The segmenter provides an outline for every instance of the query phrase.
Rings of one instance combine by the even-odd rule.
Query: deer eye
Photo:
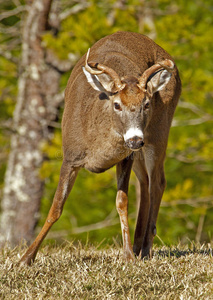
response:
[[[120,110],[121,112],[122,109],[119,103],[115,102],[114,104],[114,108],[117,110]]]
[[[144,108],[145,110],[149,108],[150,104],[150,102],[146,102],[144,105]]]

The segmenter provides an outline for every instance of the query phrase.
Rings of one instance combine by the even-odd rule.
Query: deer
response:
[[[44,225],[34,242],[29,247],[19,263],[30,265],[34,262],[38,249],[52,226],[61,216],[65,202],[73,186],[79,170],[83,168],[95,173],[103,172],[116,165],[117,190],[116,201],[116,207],[120,220],[123,244],[123,256],[125,260],[130,261],[141,254],[141,258],[152,257],[153,240],[156,235],[156,223],[162,196],[166,186],[164,163],[169,133],[173,117],[181,92],[181,82],[175,62],[169,54],[152,40],[146,36],[138,33],[121,31],[105,37],[96,42],[78,62],[72,71],[65,92],[65,103],[62,121],[62,132],[63,160],[60,172],[60,178],[51,207]],[[133,246],[131,242],[128,221],[128,188],[131,170],[135,173],[140,185],[140,199]]]

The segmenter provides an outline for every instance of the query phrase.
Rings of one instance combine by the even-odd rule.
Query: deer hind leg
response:
[[[151,257],[152,255],[152,247],[154,238],[157,232],[156,228],[156,224],[159,210],[162,196],[166,186],[166,182],[164,173],[163,166],[155,169],[150,177],[149,187],[150,201],[150,206],[149,215],[146,232],[143,242],[142,247],[142,258],[147,256]]]
[[[145,162],[146,158],[145,156],[145,160],[137,160],[133,166],[133,170],[134,170],[139,180],[140,184],[140,202],[137,223],[135,232],[134,243],[134,252],[137,256],[141,253],[142,258],[147,256],[150,257],[152,256],[152,248],[154,236],[156,235],[156,226],[157,218],[161,200],[165,187],[165,179],[163,165],[163,161],[160,165],[160,162],[156,167],[153,163],[153,168],[147,168]]]
[[[61,169],[59,182],[58,185],[53,201],[52,205],[49,212],[48,216],[42,229],[35,240],[31,245],[26,252],[22,257],[20,261],[21,264],[25,264],[30,265],[35,259],[39,247],[46,236],[48,232],[52,226],[59,218],[61,216],[64,204],[73,186],[78,173],[79,168],[75,168],[71,167],[68,163],[63,162]]]
[[[144,160],[141,160],[135,159],[134,166],[133,164],[133,169],[139,181],[140,187],[140,196],[139,203],[138,214],[135,232],[134,237],[134,242],[133,249],[134,253],[138,256],[140,254],[143,247],[143,243],[146,233],[149,215],[150,207],[149,191],[148,190],[149,182],[148,175],[146,171],[145,164]]]
[[[128,221],[128,187],[131,170],[132,165],[133,161],[131,157],[125,159],[121,162],[117,164],[117,189],[116,206],[120,219],[122,233],[123,243],[124,258],[127,260],[134,260],[134,256],[133,252],[132,247],[130,236]]]

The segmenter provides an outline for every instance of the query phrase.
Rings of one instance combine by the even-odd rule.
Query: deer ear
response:
[[[88,82],[93,88],[94,89],[100,92],[109,93],[111,93],[114,86],[114,83],[110,76],[108,74],[104,73],[96,75],[92,74],[89,72],[83,67],[83,71],[86,77]]]
[[[170,80],[172,74],[168,71],[164,69],[162,70],[160,70],[152,74],[149,78],[147,84],[147,88],[148,92],[152,94],[152,95],[158,91],[162,90],[167,84]]]

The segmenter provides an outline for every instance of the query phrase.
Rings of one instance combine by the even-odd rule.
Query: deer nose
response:
[[[129,138],[129,139],[125,141],[125,145],[129,148],[133,150],[137,150],[143,147],[144,143],[143,139],[141,137],[135,136],[131,138]]]

